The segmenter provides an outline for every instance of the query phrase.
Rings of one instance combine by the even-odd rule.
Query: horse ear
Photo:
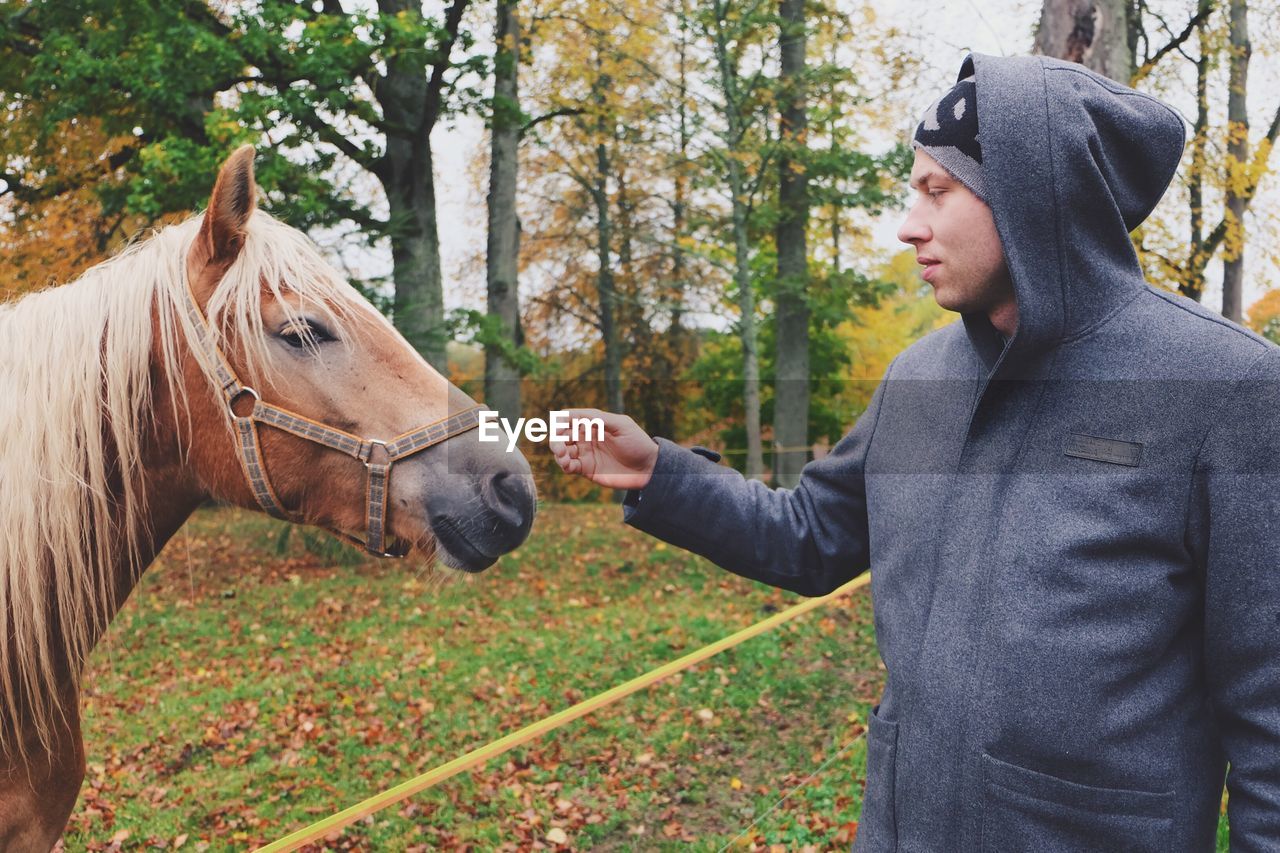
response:
[[[227,262],[233,261],[243,246],[246,222],[256,207],[256,189],[253,170],[254,147],[249,144],[237,149],[224,163],[219,171],[201,230],[201,240],[211,259]]]

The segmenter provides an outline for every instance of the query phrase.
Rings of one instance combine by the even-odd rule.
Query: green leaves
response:
[[[151,221],[204,206],[220,158],[244,141],[258,145],[264,203],[305,229],[353,221],[375,238],[385,223],[374,212],[378,197],[352,195],[340,174],[341,156],[373,174],[385,149],[385,99],[397,97],[383,86],[382,73],[390,62],[426,74],[449,39],[443,21],[414,12],[333,14],[315,11],[313,4],[276,0],[236,6],[226,13],[199,0],[79,0],[73,3],[39,0],[30,4],[0,3],[0,18],[15,21],[0,42],[1,96],[5,104],[17,104],[33,133],[3,137],[2,163],[30,162],[45,183],[67,175],[55,167],[61,129],[66,121],[97,122],[113,141],[110,150],[76,152],[84,158],[118,155],[123,176],[109,181],[100,171],[77,178],[100,184],[103,217],[122,214]],[[462,70],[481,69],[485,60],[474,56],[461,59]],[[475,93],[459,92],[458,100],[470,110]],[[467,49],[474,41],[465,31],[457,39]]]
[[[504,331],[501,317],[470,309],[459,309],[451,313],[449,320],[450,336],[453,340],[475,344],[484,347],[495,347],[507,361],[517,369],[521,375],[537,379],[549,379],[550,365],[546,359],[527,347],[516,345]]]

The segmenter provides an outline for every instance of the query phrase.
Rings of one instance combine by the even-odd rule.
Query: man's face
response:
[[[989,315],[999,310],[1016,312],[1012,282],[1006,265],[991,209],[965,186],[954,178],[924,151],[916,150],[910,183],[916,194],[908,214],[896,234],[900,240],[915,247],[918,261],[923,265],[922,277],[933,286],[936,301],[943,308],[961,313],[980,311]]]

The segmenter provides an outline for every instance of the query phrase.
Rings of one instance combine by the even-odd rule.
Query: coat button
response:
[[[690,448],[692,452],[708,459],[713,462],[719,462],[722,458],[720,453],[714,451],[702,446],[694,446]]]

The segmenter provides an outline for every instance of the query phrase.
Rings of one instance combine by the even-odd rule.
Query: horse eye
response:
[[[290,346],[296,349],[302,349],[308,346],[316,346],[320,344],[336,340],[334,336],[322,325],[313,321],[294,322],[278,333],[278,337]]]

